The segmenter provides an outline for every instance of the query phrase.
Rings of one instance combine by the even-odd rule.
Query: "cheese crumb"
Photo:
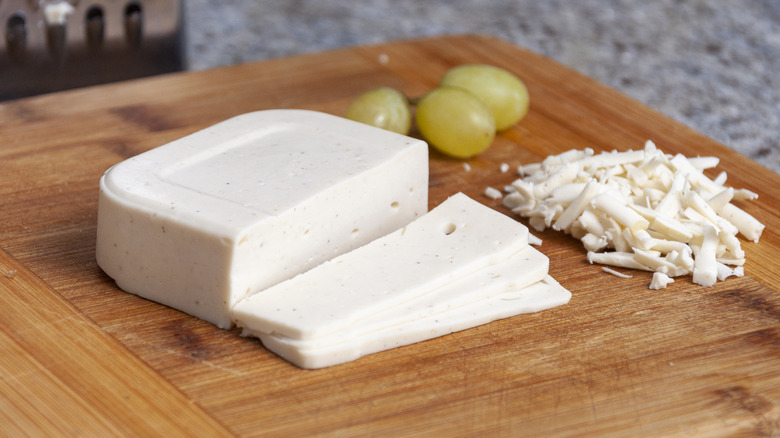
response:
[[[621,278],[632,278],[632,276],[627,274],[622,273],[610,268],[603,266],[602,269],[603,271]]]
[[[467,163],[464,162],[463,165],[464,170],[468,172],[471,171],[471,166]]]
[[[543,242],[543,240],[537,236],[532,234],[533,233],[529,233],[528,236],[528,243],[531,245],[537,246],[541,246]]]
[[[653,290],[657,290],[666,288],[670,283],[674,282],[674,279],[663,273],[659,272],[654,272],[649,288]]]
[[[484,195],[491,199],[495,200],[500,199],[503,197],[502,193],[498,190],[492,187],[488,186],[484,191]]]
[[[500,171],[501,173],[505,173],[509,171],[510,167],[507,163],[501,163],[500,167]]]

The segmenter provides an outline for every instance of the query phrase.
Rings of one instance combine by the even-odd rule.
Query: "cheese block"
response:
[[[238,326],[244,328],[246,333],[266,333],[302,340],[323,337],[344,329],[359,320],[373,315],[382,310],[408,302],[436,288],[465,277],[487,266],[500,262],[528,245],[528,229],[518,222],[458,192],[425,215],[399,230],[325,263],[305,273],[267,289],[240,302],[234,307],[234,315]]]
[[[538,312],[568,303],[572,294],[549,275],[542,280],[525,287],[512,286],[479,294],[479,299],[463,306],[450,309],[444,312],[371,332],[364,333],[356,338],[349,338],[344,342],[319,345],[261,333],[259,337],[264,346],[289,362],[303,369],[316,369],[340,364],[354,360],[366,355],[431,339],[501,319],[526,313]]]
[[[124,290],[181,310],[226,329],[232,325],[231,309],[238,301],[400,228],[427,212],[428,152],[425,142],[334,116],[305,110],[269,110],[240,115],[120,163],[106,171],[100,182],[96,255],[98,264]]]

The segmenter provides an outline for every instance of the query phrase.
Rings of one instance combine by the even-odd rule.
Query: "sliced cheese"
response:
[[[226,329],[232,325],[231,308],[240,300],[400,228],[427,212],[428,148],[425,142],[327,114],[300,110],[270,110],[241,115],[132,158],[109,169],[100,181],[96,256],[98,264],[124,290],[181,310]]]
[[[460,193],[451,197],[425,215],[399,230],[246,299],[235,305],[234,312],[237,325],[249,333],[264,333],[302,340],[318,338],[344,330],[359,320],[393,306],[401,305],[430,291],[471,274],[487,266],[500,262],[528,245],[528,229],[518,222]]]
[[[324,345],[265,334],[259,334],[261,340],[267,348],[298,367],[309,369],[321,368],[351,361],[366,355],[438,337],[516,315],[541,311],[568,303],[572,294],[559,284],[552,277],[548,276],[544,280],[525,287],[509,287],[483,295],[477,300],[469,304],[395,326],[386,327],[374,332],[368,332],[340,343],[330,342]]]
[[[546,256],[534,248],[527,246],[504,260],[461,278],[422,294],[398,306],[389,306],[363,318],[354,321],[343,329],[330,335],[299,341],[298,345],[323,346],[332,343],[344,343],[352,339],[356,340],[366,333],[379,331],[389,327],[395,327],[427,317],[449,311],[503,291],[519,289],[544,279],[548,275],[549,260]],[[244,335],[263,335],[245,329]]]
[[[475,302],[486,296],[501,290],[514,290],[525,287],[542,280],[549,274],[549,257],[532,247],[527,246],[516,253],[471,275],[447,284],[403,305],[383,310],[360,322],[358,326],[360,330],[374,330],[384,326],[391,326],[418,319],[424,316],[434,315]]]

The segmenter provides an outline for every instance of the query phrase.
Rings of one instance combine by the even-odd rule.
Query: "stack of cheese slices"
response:
[[[318,368],[342,363],[375,352],[420,341],[513,315],[542,310],[568,302],[572,295],[548,276],[548,259],[530,246],[527,227],[459,193],[427,213],[428,153],[425,142],[326,114],[296,110],[274,110],[244,114],[132,158],[109,169],[101,180],[97,241],[97,263],[124,290],[167,305],[222,327],[241,326],[244,334],[258,337],[266,347],[301,368]]]
[[[548,275],[548,258],[528,244],[528,229],[521,224],[473,200],[462,193],[458,193],[407,226],[240,302],[233,308],[236,321],[246,334],[260,338],[266,347],[302,368],[319,368],[353,360],[364,355],[428,339],[514,315],[542,310],[567,303],[572,295]]]

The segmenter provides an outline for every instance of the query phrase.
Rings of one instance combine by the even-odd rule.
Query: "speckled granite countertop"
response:
[[[187,28],[186,58],[189,68],[194,70],[362,44],[445,34],[477,33],[497,36],[549,57],[622,92],[780,173],[780,12],[780,0],[754,0],[743,2],[728,0],[582,0],[578,1],[486,0],[373,0],[360,2],[333,0],[307,0],[250,2],[237,0],[184,0]]]

